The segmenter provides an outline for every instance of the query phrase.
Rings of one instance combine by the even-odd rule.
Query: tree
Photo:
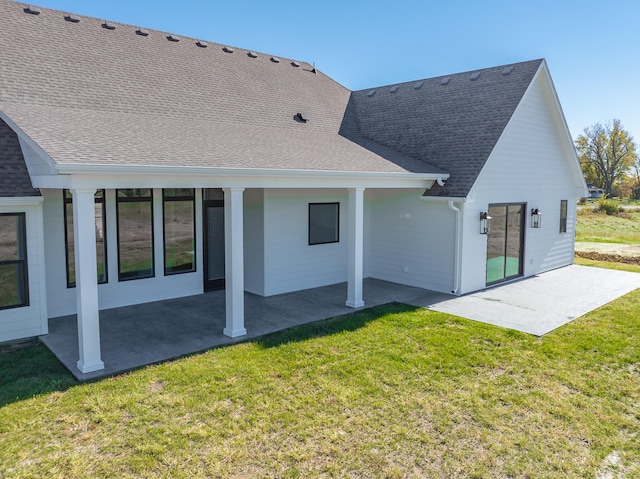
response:
[[[584,129],[584,133],[575,140],[582,168],[587,180],[601,187],[607,195],[611,196],[614,184],[621,182],[635,165],[638,158],[632,136],[622,126],[620,120],[614,119],[612,125],[608,123],[603,126],[599,123]]]

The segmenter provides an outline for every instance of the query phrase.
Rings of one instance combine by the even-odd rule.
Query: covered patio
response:
[[[245,336],[233,338],[223,334],[225,324],[225,291],[218,291],[187,297],[100,311],[100,330],[102,354],[105,366],[103,370],[82,374],[76,366],[79,355],[77,319],[75,315],[49,319],[50,333],[40,338],[78,380],[83,381],[107,376],[216,347],[233,344],[299,325],[353,312],[344,302],[347,283],[332,285],[269,297],[245,293]],[[460,297],[374,279],[365,279],[363,283],[363,298],[366,306],[371,307],[395,301],[541,336],[583,315],[640,287],[640,274],[575,265],[571,265],[528,278],[507,283]]]
[[[100,311],[100,342],[104,369],[82,374],[76,365],[79,356],[78,343],[78,328],[76,315],[49,319],[49,334],[40,338],[77,379],[83,381],[108,376],[151,364],[206,350],[215,347],[233,344],[299,325],[353,312],[353,308],[345,306],[347,283],[328,286],[268,297],[245,293],[245,319],[246,335],[234,339],[222,333],[225,326],[225,291],[221,290],[193,296],[154,302]],[[407,303],[432,304],[452,297],[448,295],[373,279],[365,279],[364,284],[364,302],[369,307],[396,301]]]

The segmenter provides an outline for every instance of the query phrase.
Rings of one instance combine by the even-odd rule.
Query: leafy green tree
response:
[[[583,133],[575,141],[582,168],[587,180],[601,187],[607,196],[611,196],[614,184],[618,183],[623,180],[633,167],[638,159],[633,138],[622,126],[620,120],[614,119],[612,124],[607,123],[603,126],[599,123],[584,129]]]

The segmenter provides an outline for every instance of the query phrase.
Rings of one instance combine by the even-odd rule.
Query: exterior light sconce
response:
[[[488,212],[481,212],[480,215],[480,234],[488,234],[490,230],[490,223],[492,219]]]
[[[537,208],[535,208],[531,210],[531,227],[534,228],[540,228],[541,226],[541,219],[542,215],[541,211]]]

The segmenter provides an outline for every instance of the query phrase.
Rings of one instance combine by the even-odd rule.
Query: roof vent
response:
[[[25,13],[29,14],[38,15],[42,12],[41,11],[40,8],[32,6],[28,6],[23,9]]]
[[[474,81],[478,79],[480,75],[480,73],[478,72],[473,72],[475,73],[471,73],[469,79],[472,81]]]
[[[222,48],[222,50],[227,53],[233,53],[234,51],[234,49],[230,47],[226,46]]]
[[[391,93],[395,93],[400,88],[398,87],[400,86],[396,85],[392,87],[391,87],[389,91]]]
[[[179,42],[181,39],[178,37],[172,34],[171,34],[167,36],[167,39],[172,42]]]
[[[448,85],[450,82],[451,78],[450,77],[446,77],[442,79],[440,83],[442,85]]]
[[[300,112],[296,114],[296,118],[299,122],[306,123],[309,121],[309,116],[305,113]]]
[[[105,21],[102,25],[103,28],[109,30],[115,30],[116,28],[117,27],[113,24],[106,22]]]
[[[508,66],[510,67],[506,67],[501,71],[502,75],[508,75],[512,72],[514,68],[513,66]]]
[[[376,94],[376,90],[374,89],[375,90],[370,90],[367,94],[368,97],[372,97]]]
[[[196,44],[199,47],[203,48],[207,48],[209,46],[207,42],[201,41],[197,41]]]
[[[258,55],[254,52],[252,51],[250,51],[246,54],[251,58],[257,58]]]
[[[270,60],[275,63],[279,63],[280,61],[280,59],[276,57],[271,57]]]
[[[136,34],[142,36],[149,36],[150,32],[147,30],[141,28],[136,30]]]
[[[292,60],[291,65],[295,67],[300,67],[300,63],[295,61],[293,61]]]
[[[76,23],[80,22],[80,18],[71,14],[68,14],[64,16],[64,20],[68,22]]]
[[[424,84],[424,81],[420,81],[416,83],[415,82],[414,89],[419,90],[417,89],[421,89]]]

